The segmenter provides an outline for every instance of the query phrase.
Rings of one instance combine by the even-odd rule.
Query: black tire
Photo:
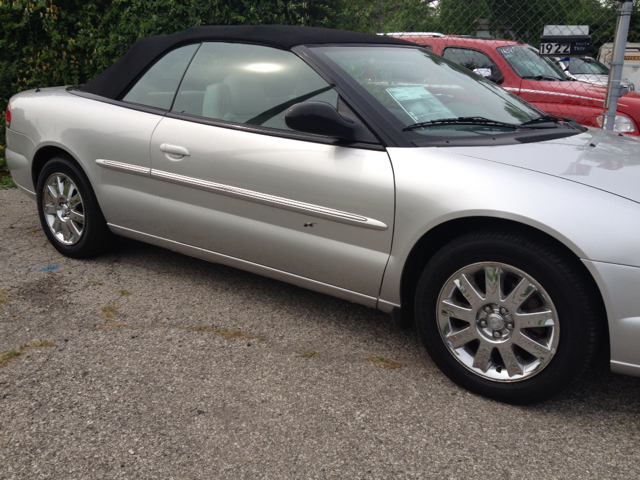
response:
[[[600,323],[605,321],[598,290],[585,276],[580,264],[540,236],[522,233],[481,230],[461,236],[444,247],[427,263],[418,283],[415,301],[416,323],[426,349],[437,366],[457,384],[475,393],[507,403],[522,404],[543,401],[557,394],[582,375],[591,361],[596,350]],[[503,303],[487,300],[504,297]],[[538,320],[548,316],[550,320]]]
[[[73,160],[65,157],[55,157],[46,163],[40,173],[37,184],[37,202],[40,221],[45,234],[53,246],[63,255],[74,258],[88,258],[104,252],[112,246],[116,236],[109,230],[90,183],[84,173]]]

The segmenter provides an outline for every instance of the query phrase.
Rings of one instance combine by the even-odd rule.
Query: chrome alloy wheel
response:
[[[439,331],[450,353],[465,367],[477,375],[488,380],[503,382],[515,382],[530,378],[544,369],[552,359],[556,351],[560,335],[557,311],[545,289],[528,274],[514,267],[499,262],[482,262],[467,266],[457,271],[448,279],[440,293],[437,302],[437,315]]]
[[[74,245],[81,239],[85,226],[85,219],[83,201],[77,186],[67,175],[60,173],[53,173],[44,184],[42,202],[45,220],[51,232],[58,241],[65,245]]]

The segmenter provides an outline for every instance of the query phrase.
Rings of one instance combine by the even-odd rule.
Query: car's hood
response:
[[[640,203],[640,140],[627,136],[611,133],[604,130],[590,129],[585,133],[571,137],[536,143],[495,147],[452,147],[448,150],[463,155],[514,166],[566,179],[618,195]]]
[[[581,81],[605,87],[607,86],[609,76],[605,74],[574,74],[572,75]],[[620,81],[621,85],[629,87],[630,83],[622,78]]]
[[[578,80],[594,84],[601,86],[606,86],[608,82],[608,75],[588,74],[573,74]]]

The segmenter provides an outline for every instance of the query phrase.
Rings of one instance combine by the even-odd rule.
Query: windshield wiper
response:
[[[519,125],[501,122],[478,116],[471,117],[446,118],[417,123],[404,127],[402,131],[407,131],[429,126],[448,125],[479,125],[498,126],[512,128],[519,128]]]
[[[564,120],[561,118],[556,116],[550,115],[543,115],[522,123],[519,127],[524,127],[547,128],[556,128],[559,121]]]

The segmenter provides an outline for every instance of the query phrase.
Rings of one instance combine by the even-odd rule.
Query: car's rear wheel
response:
[[[596,345],[599,305],[596,291],[585,279],[579,266],[560,251],[536,236],[504,232],[478,231],[459,238],[442,248],[427,265],[419,281],[416,296],[416,320],[423,341],[432,358],[445,374],[461,386],[484,396],[511,403],[529,403],[543,400],[553,396],[582,374],[593,356]]]
[[[61,253],[72,258],[86,258],[103,252],[111,246],[115,237],[108,228],[94,193],[86,176],[74,162],[64,157],[57,157],[45,164],[38,178],[37,193],[38,212],[43,229],[50,242]]]

